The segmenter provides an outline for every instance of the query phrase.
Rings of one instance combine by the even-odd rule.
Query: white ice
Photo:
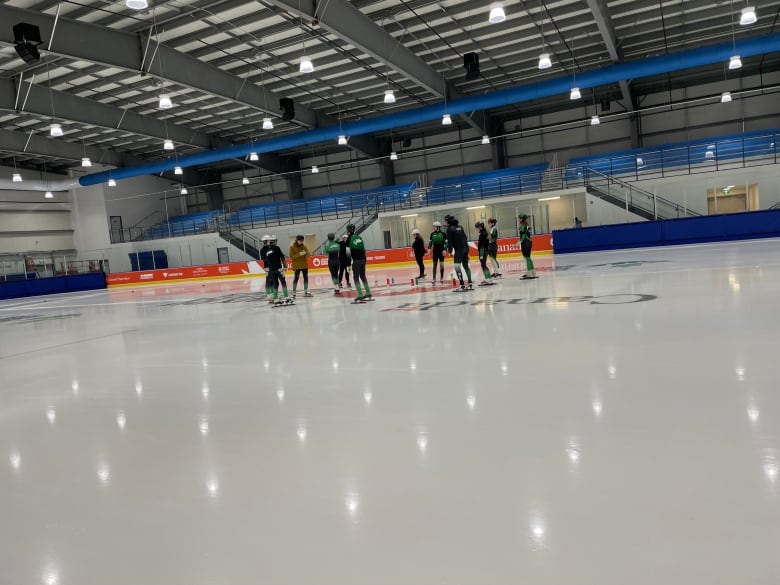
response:
[[[780,582],[780,316],[780,241],[764,241],[537,258],[539,280],[520,282],[515,260],[499,285],[460,294],[407,284],[414,268],[387,273],[368,266],[377,301],[357,306],[323,288],[294,306],[271,309],[262,299],[258,279],[21,299],[0,303],[0,585],[496,585],[526,583],[537,585],[775,585]],[[391,273],[400,285],[382,286]]]

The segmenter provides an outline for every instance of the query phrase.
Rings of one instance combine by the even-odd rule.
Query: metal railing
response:
[[[10,253],[0,254],[0,282],[10,282],[69,275],[99,272],[108,272],[108,261],[104,258],[78,259],[76,250],[57,250],[53,251],[33,251],[21,253]]]

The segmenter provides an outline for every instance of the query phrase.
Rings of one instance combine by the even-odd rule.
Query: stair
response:
[[[602,200],[627,210],[647,220],[655,220],[656,218],[652,212],[645,209],[629,203],[627,207],[625,200],[621,199],[598,187],[591,185],[586,185],[586,191]]]
[[[226,221],[223,220],[218,223],[217,230],[220,237],[238,249],[242,251],[256,260],[260,260],[260,250],[262,243],[253,235],[239,228],[233,227]]]

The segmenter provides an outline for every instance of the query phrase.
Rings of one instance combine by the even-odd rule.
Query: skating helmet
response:
[[[263,235],[261,239],[261,242],[266,243],[271,239],[271,236],[266,234],[267,235]]]
[[[415,235],[420,235],[421,233],[419,229],[413,229],[412,234]]]
[[[440,223],[442,222],[436,221],[432,224],[434,228],[441,228],[442,224]]]
[[[484,222],[480,221],[477,221],[474,227],[478,229],[481,229],[485,227],[485,226]]]
[[[277,236],[275,235],[270,235],[269,238],[269,243],[272,244],[276,244],[277,240]]]
[[[452,215],[448,214],[444,216],[445,224],[446,222],[449,226],[453,222],[455,218]]]
[[[343,234],[341,237],[342,240],[347,240],[348,238],[348,234]]]
[[[331,241],[335,240],[335,234],[332,232],[331,232],[327,234],[327,238],[330,242]]]
[[[527,214],[522,214],[517,217],[522,221],[523,220],[529,219]]]
[[[354,233],[356,229],[356,228],[354,224],[348,224],[346,228],[348,233]]]
[[[497,219],[492,217],[487,220],[489,224],[495,224],[497,223]]]
[[[302,235],[297,235],[295,239],[297,241],[301,241],[305,240],[304,236]]]

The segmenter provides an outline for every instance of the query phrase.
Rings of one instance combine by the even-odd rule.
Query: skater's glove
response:
[[[299,251],[299,256],[305,256],[306,254],[306,252],[305,251],[301,251],[300,253]]]

